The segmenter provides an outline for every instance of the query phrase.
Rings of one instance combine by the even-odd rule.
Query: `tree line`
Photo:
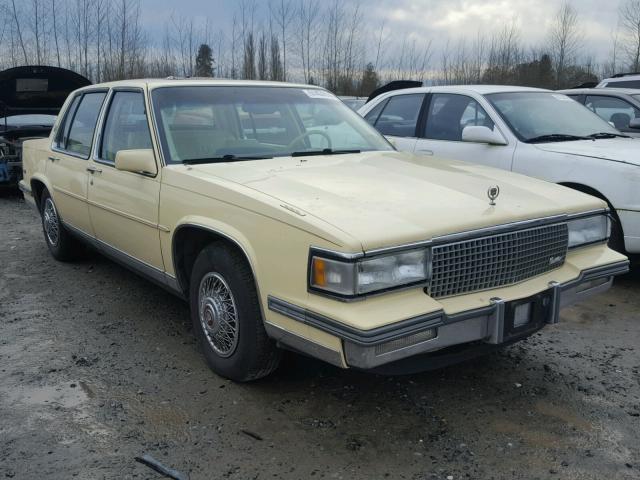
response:
[[[321,85],[342,95],[365,95],[381,84],[398,79],[409,79],[438,84],[461,84],[478,83],[513,84],[553,88],[571,87],[622,71],[640,71],[640,0],[620,0],[618,27],[611,34],[611,47],[606,61],[599,63],[585,47],[586,32],[578,12],[569,0],[560,5],[544,42],[537,46],[527,43],[515,21],[496,32],[478,34],[470,38],[450,39],[436,50],[431,39],[398,34],[383,23],[376,25],[365,24],[363,3],[334,0],[274,0],[259,3],[255,0],[240,0],[234,4],[230,25],[216,25],[213,20],[174,12],[153,35],[145,26],[140,0],[0,0],[0,68],[31,64],[52,65],[72,69],[96,82],[139,77],[198,76],[304,82]]]

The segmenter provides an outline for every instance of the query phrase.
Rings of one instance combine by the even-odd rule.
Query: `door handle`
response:
[[[56,157],[50,156],[49,155],[48,160],[50,160],[52,162],[59,161],[60,159]]]
[[[430,156],[434,155],[434,152],[432,150],[424,149],[418,149],[417,152],[424,155],[430,155]]]
[[[96,173],[101,173],[102,171],[102,170],[93,166],[89,166],[85,169],[89,172],[93,174]]]

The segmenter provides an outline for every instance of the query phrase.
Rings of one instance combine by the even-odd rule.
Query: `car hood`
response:
[[[358,240],[366,250],[430,239],[437,236],[517,221],[600,208],[606,206],[600,200],[560,186],[509,172],[464,162],[437,159],[397,152],[372,152],[359,154],[291,158],[286,157],[267,160],[191,166],[191,174],[201,177],[221,177],[277,199],[284,208],[328,223]],[[500,193],[495,206],[489,205],[488,188],[495,185],[499,186]]]
[[[49,66],[21,66],[0,71],[0,116],[41,113],[56,115],[59,111],[67,97],[73,90],[92,84],[88,79],[70,70]]]
[[[614,138],[612,139],[586,140],[582,141],[559,142],[540,144],[536,144],[535,147],[544,151],[595,158],[636,165],[640,165],[640,140],[636,138]]]

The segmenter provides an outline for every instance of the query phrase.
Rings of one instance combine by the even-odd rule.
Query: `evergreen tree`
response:
[[[209,45],[205,44],[201,44],[198,50],[196,58],[195,75],[199,77],[213,77],[213,63],[212,50]]]

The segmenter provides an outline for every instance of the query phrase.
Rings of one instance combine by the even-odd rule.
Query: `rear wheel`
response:
[[[281,352],[267,335],[264,327],[257,293],[252,273],[243,256],[233,248],[221,243],[215,243],[209,245],[202,250],[196,259],[191,277],[190,290],[190,303],[192,320],[195,333],[201,344],[208,363],[214,372],[224,377],[241,382],[255,380],[269,374],[277,368],[281,357]]]
[[[69,261],[74,259],[80,247],[79,243],[69,232],[62,223],[56,206],[48,191],[44,190],[42,194],[40,208],[44,236],[48,247],[54,258],[60,261]]]

